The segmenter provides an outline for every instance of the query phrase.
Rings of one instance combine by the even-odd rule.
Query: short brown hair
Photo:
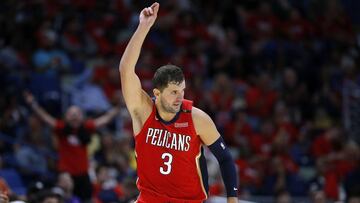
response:
[[[184,81],[184,75],[181,69],[177,66],[170,64],[162,66],[161,67],[157,69],[152,80],[154,87],[160,90],[161,91],[168,86],[169,83],[173,83],[178,85]]]

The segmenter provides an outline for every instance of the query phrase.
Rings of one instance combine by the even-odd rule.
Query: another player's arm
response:
[[[24,92],[24,95],[26,103],[30,106],[35,113],[47,124],[51,127],[55,127],[56,123],[56,119],[47,112],[41,107],[38,104],[31,93],[29,92]]]
[[[205,145],[207,145],[211,151],[215,156],[219,163],[222,175],[223,180],[226,188],[227,196],[227,203],[233,203],[238,202],[237,193],[238,193],[237,184],[237,176],[235,166],[231,155],[226,147],[224,142],[219,133],[214,123],[208,114],[199,109],[194,107],[192,113],[193,111],[193,119],[196,131]]]
[[[138,26],[135,32],[131,38],[121,59],[119,66],[120,77],[121,79],[122,91],[126,105],[134,121],[136,121],[138,117],[142,123],[144,118],[140,117],[145,114],[150,114],[151,110],[151,99],[146,92],[142,90],[140,79],[138,77],[135,72],[135,66],[138,60],[143,43],[150,29],[156,20],[157,14],[159,7],[159,3],[154,3],[149,7],[145,8],[141,11],[139,19],[140,21]],[[133,122],[134,131],[138,131],[141,127],[141,123]]]

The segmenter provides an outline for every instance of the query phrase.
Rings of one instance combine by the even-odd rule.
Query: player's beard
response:
[[[164,111],[168,113],[178,113],[180,110],[180,106],[178,109],[173,107],[168,103],[162,99],[160,99],[161,105]]]

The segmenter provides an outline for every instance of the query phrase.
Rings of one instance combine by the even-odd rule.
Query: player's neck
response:
[[[176,115],[176,113],[172,113],[165,111],[161,105],[157,103],[156,102],[156,106],[158,114],[164,122],[165,121],[171,121]]]

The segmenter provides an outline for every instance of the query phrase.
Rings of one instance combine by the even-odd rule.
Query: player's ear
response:
[[[153,89],[153,93],[155,97],[159,97],[161,92],[159,89],[155,88]]]

